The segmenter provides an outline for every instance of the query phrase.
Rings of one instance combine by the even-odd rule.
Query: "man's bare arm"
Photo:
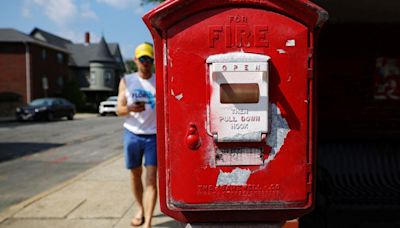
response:
[[[136,104],[129,106],[127,106],[127,100],[125,96],[125,93],[126,87],[124,79],[121,79],[119,85],[118,93],[117,106],[117,115],[122,116],[128,115],[130,111],[131,112],[141,112],[145,110],[144,104]]]

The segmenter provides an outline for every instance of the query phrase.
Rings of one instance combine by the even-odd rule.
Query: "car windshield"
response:
[[[110,97],[106,100],[109,101],[117,101],[117,96],[113,96],[111,97]]]
[[[51,100],[47,99],[35,99],[37,100],[33,100],[30,104],[32,106],[47,106],[51,104]]]

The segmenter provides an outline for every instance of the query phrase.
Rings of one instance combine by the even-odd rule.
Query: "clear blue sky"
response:
[[[147,28],[144,24],[141,18],[146,12],[155,7],[155,5],[149,4],[141,7],[140,0],[0,0],[0,28],[14,28],[24,33],[29,34],[36,27],[65,38],[72,40],[73,42],[80,43],[84,42],[84,35],[86,31],[90,32],[92,42],[98,42],[103,33],[107,42],[114,42],[119,43],[124,59],[132,58],[135,46],[144,41],[152,42],[151,36]]]

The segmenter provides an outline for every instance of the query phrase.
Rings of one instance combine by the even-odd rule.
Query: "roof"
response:
[[[90,61],[91,62],[115,62],[115,60],[111,54],[106,42],[103,36],[102,37],[98,45],[97,44],[97,49],[94,54],[94,55],[91,56]]]
[[[107,43],[103,36],[99,43],[80,44],[76,44],[69,40],[55,35],[38,28],[33,29],[29,35],[11,28],[0,29],[0,42],[10,42],[31,43],[43,46],[68,53],[70,54],[70,60],[69,65],[75,67],[89,67],[90,62],[102,62],[115,63],[119,68],[123,69],[124,67],[121,54],[118,43]]]
[[[43,30],[38,28],[35,28],[31,31],[30,36],[44,41],[56,46],[64,48],[66,47],[66,44],[71,44],[72,42],[72,41],[55,35]]]
[[[21,43],[31,43],[43,46],[60,51],[65,52],[69,52],[65,48],[54,45],[34,38],[26,34],[15,29],[9,28],[0,28],[0,42]]]
[[[90,62],[97,58],[93,57],[99,52],[98,50],[99,44],[95,43],[97,44],[89,43],[91,44],[67,44],[66,46],[69,51],[70,51],[71,55],[71,60],[70,65],[72,65],[78,67],[89,67]],[[111,55],[112,61],[115,62],[115,58],[120,56],[119,47],[117,43],[108,43],[107,46]]]
[[[34,42],[34,39],[27,35],[21,32],[14,29],[8,28],[3,28],[5,29],[0,29],[0,42]]]
[[[31,37],[44,41],[56,46],[67,49],[71,53],[70,63],[68,63],[72,66],[79,67],[89,67],[90,62],[101,62],[116,63],[116,57],[120,57],[120,53],[119,49],[118,44],[107,44],[103,35],[99,43],[80,44],[76,44],[69,40],[50,33],[38,28],[34,28],[30,34]]]

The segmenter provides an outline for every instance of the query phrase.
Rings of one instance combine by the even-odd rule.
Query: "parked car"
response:
[[[68,120],[73,120],[76,110],[75,105],[65,99],[61,98],[39,98],[41,99],[36,99],[31,102],[28,106],[20,107],[16,109],[16,116],[17,120],[44,120],[51,121],[57,118],[67,117]]]
[[[111,96],[106,99],[106,100],[101,102],[99,106],[99,114],[103,116],[104,116],[107,114],[111,114],[116,115],[117,103],[117,96]]]

